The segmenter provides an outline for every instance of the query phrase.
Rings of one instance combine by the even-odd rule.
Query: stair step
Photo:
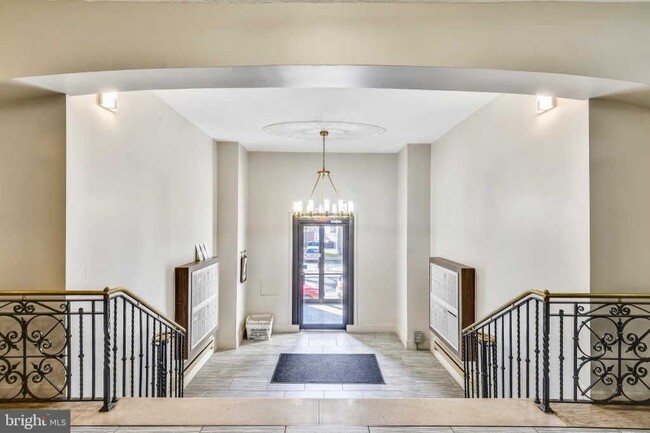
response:
[[[426,398],[406,399],[350,399],[234,398],[185,398],[181,399],[151,398],[121,398],[110,412],[99,412],[100,403],[52,403],[46,406],[53,409],[72,409],[72,425],[95,426],[120,426],[137,425],[170,426],[238,425],[242,426],[303,425],[397,426],[468,426],[566,426],[559,417],[543,413],[531,400],[495,400]]]

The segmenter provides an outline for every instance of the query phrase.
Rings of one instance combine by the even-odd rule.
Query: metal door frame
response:
[[[292,217],[292,223],[293,227],[292,274],[292,323],[300,326],[301,329],[346,329],[347,324],[354,324],[354,222],[353,217],[337,218],[332,217],[326,218],[300,218]],[[326,225],[334,225],[343,227],[344,246],[343,257],[344,270],[343,312],[343,316],[341,325],[331,324],[310,324],[306,325],[302,323],[303,309],[303,296],[301,283],[302,279],[303,259],[302,249],[303,241],[303,226],[321,226],[323,232]],[[324,237],[320,237],[320,248],[321,258],[324,258]],[[324,286],[323,282],[324,276],[322,270],[319,274],[319,288]],[[323,293],[319,293],[319,297],[324,297],[324,289]]]

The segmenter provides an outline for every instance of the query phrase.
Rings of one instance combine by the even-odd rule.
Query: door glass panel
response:
[[[322,300],[313,301],[305,298],[303,306],[303,324],[307,325],[334,326],[339,326],[343,324],[343,306],[342,287],[338,283],[343,280],[338,276],[323,276],[324,296]]]
[[[303,281],[304,281],[303,286],[303,299],[307,300],[311,300],[318,301],[320,298],[319,279],[319,275],[310,276],[305,274]]]
[[[339,326],[343,324],[343,305],[340,301],[335,303],[305,303],[303,307],[303,325],[320,325],[324,327],[328,325],[337,325]]]
[[[307,274],[319,274],[320,248],[320,233],[319,226],[315,225],[308,225],[303,227],[303,243],[302,247],[303,255],[303,272]],[[316,287],[318,287],[317,283]]]
[[[343,250],[345,246],[343,244],[343,227],[339,225],[328,225],[324,227],[324,273],[343,273]]]
[[[343,296],[343,285],[344,283],[342,275],[325,275],[324,278],[324,298],[327,300],[342,300]]]

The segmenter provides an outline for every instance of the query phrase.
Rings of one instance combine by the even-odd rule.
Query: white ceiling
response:
[[[313,120],[358,122],[378,125],[388,130],[384,135],[354,140],[328,140],[328,152],[398,152],[406,143],[430,143],[441,137],[453,127],[490,101],[496,94],[487,93],[415,90],[368,89],[295,89],[260,88],[256,89],[217,89],[157,90],[155,94],[214,139],[220,141],[236,141],[251,151],[320,152],[320,139],[306,140],[278,137],[263,132],[262,128],[267,125],[280,122]]]

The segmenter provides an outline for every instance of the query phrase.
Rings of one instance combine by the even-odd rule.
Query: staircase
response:
[[[100,291],[0,291],[0,403],[71,402],[98,402],[102,411],[110,411],[120,398],[142,397],[157,398],[183,398],[184,379],[185,329],[127,290],[119,288]],[[531,399],[545,412],[552,412],[551,404],[558,402],[612,403],[634,405],[650,405],[649,351],[650,337],[650,295],[552,293],[533,290],[524,293],[464,330],[462,335],[465,397],[469,399]]]
[[[646,405],[650,404],[650,377],[648,373],[650,366],[650,294],[600,294],[554,293],[532,290],[522,294],[463,331],[465,398],[532,398],[544,412],[551,412],[551,402],[565,402],[612,403]]]
[[[183,397],[184,350],[186,334],[184,329],[128,290],[119,288],[100,291],[0,291],[0,403],[71,401],[102,401],[102,411],[109,411],[120,397]]]

